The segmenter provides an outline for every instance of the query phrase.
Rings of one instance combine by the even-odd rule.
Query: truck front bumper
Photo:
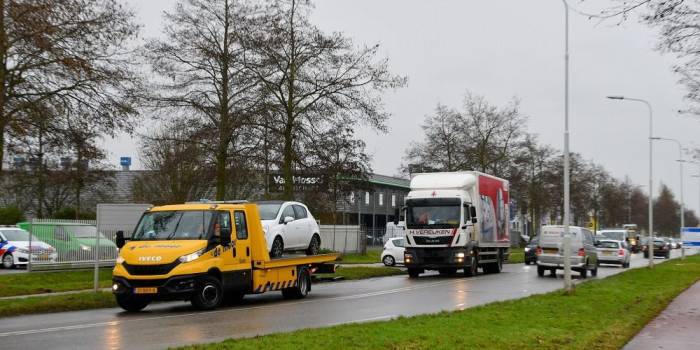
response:
[[[461,268],[468,267],[471,260],[469,250],[465,247],[452,247],[446,248],[406,248],[404,256],[404,265],[408,268],[415,268],[427,270],[435,270],[449,268]]]
[[[194,291],[196,278],[200,275],[181,275],[163,279],[129,279],[117,276],[113,277],[112,293],[117,294],[130,294],[148,296],[155,300],[184,300],[188,299]],[[143,290],[148,292],[144,293],[139,293]]]

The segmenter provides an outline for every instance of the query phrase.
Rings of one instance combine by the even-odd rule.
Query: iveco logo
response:
[[[142,256],[138,258],[139,263],[140,262],[158,262],[162,260],[162,256]]]

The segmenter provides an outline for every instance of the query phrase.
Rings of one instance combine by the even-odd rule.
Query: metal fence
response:
[[[327,249],[344,253],[358,252],[361,248],[361,242],[360,240],[362,236],[359,226],[343,225],[320,225],[321,247],[323,249]]]
[[[118,250],[114,242],[116,231],[102,228],[98,230],[95,220],[76,220],[32,219],[24,228],[30,233],[29,242],[29,250],[33,253],[29,255],[28,270],[62,269],[69,268],[84,268],[96,265],[102,266],[113,266],[118,254]]]

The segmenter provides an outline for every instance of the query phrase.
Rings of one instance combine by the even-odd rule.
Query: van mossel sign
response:
[[[295,192],[306,192],[324,190],[326,189],[326,181],[322,176],[316,175],[293,175],[293,186]],[[271,192],[284,192],[285,178],[280,174],[271,174],[268,181]]]
[[[684,248],[691,247],[700,247],[700,227],[684,227],[681,231],[681,237]]]

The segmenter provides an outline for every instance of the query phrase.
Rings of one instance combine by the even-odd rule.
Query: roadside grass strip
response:
[[[600,280],[594,280],[577,285],[575,295],[565,295],[561,290],[510,301],[498,302],[459,311],[395,319],[388,321],[349,324],[317,329],[309,329],[244,339],[231,339],[224,342],[186,347],[181,349],[411,349],[619,349],[667,306],[677,295],[700,279],[700,256],[692,256],[683,261],[677,259],[658,265],[652,270],[645,268],[634,269]]]
[[[49,293],[58,292],[89,289],[93,288],[94,270],[78,270],[75,271],[32,272],[0,275],[0,297]],[[100,269],[100,287],[111,287],[112,269]]]
[[[399,275],[406,274],[406,271],[392,267],[349,267],[345,266],[343,267],[339,267],[334,274],[313,274],[319,278],[333,278],[342,276],[346,280],[357,280],[378,277]]]
[[[365,264],[378,263],[382,261],[380,259],[382,251],[381,249],[368,249],[366,254],[356,253],[350,253],[341,255],[336,262],[344,264]]]
[[[524,248],[511,248],[509,258],[507,262],[509,264],[524,263]]]
[[[117,307],[114,296],[109,292],[81,292],[79,293],[50,296],[32,297],[8,300],[0,303],[0,317],[5,317],[32,314],[50,313],[91,309]]]

